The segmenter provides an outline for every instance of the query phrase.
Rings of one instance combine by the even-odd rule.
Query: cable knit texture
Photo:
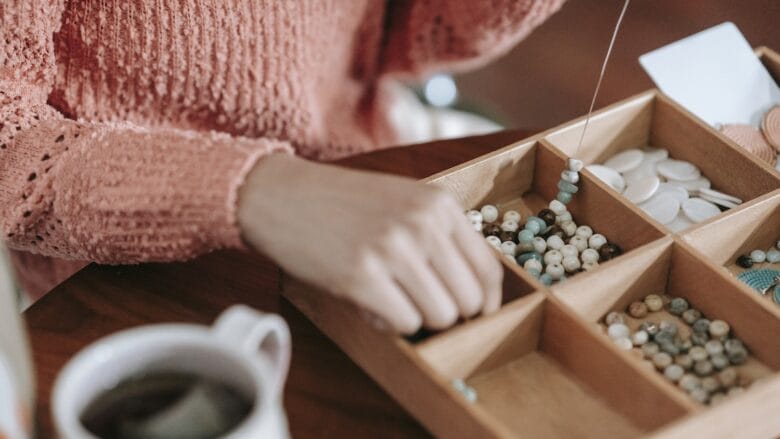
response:
[[[391,144],[395,137],[384,116],[391,100],[381,85],[390,76],[418,77],[433,71],[472,68],[506,51],[560,6],[561,1],[505,0],[480,1],[464,0],[125,0],[1,0],[0,15],[0,228],[9,247],[49,256],[108,263],[182,260],[213,249],[241,245],[235,219],[236,193],[245,173],[264,155],[276,152],[296,153],[317,160],[333,159]]]

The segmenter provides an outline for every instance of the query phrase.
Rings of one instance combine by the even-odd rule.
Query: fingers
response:
[[[351,295],[352,299],[372,316],[371,321],[374,325],[379,324],[380,328],[387,325],[394,331],[408,335],[414,334],[423,325],[423,317],[415,305],[406,294],[387,274],[372,263],[372,267],[366,271],[366,282],[357,288],[361,290]]]
[[[462,317],[470,317],[480,312],[485,302],[485,296],[482,286],[476,276],[474,270],[466,259],[466,255],[462,253],[460,248],[453,244],[451,238],[442,234],[436,234],[433,239],[437,253],[429,256],[431,265],[454,298]]]
[[[469,227],[467,221],[455,221],[453,233],[453,240],[465,258],[479,282],[484,296],[483,312],[490,313],[496,311],[500,307],[502,299],[502,288],[503,270],[500,263],[479,234]]]

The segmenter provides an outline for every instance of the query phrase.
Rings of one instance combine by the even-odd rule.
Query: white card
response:
[[[661,90],[690,111],[711,125],[730,123],[750,124],[758,127],[764,113],[774,105],[780,104],[780,88],[762,64],[745,38],[733,23],[726,22],[643,55],[639,59],[641,65]]]

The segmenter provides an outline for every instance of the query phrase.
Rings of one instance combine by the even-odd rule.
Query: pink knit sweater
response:
[[[309,158],[327,160],[388,145],[395,139],[386,121],[388,99],[383,87],[384,78],[474,67],[506,51],[558,8],[563,0],[97,0],[1,0],[0,11],[0,232],[9,247],[42,255],[106,263],[183,260],[213,249],[240,246],[240,234],[235,221],[236,192],[246,172],[264,155],[276,152],[296,153]]]

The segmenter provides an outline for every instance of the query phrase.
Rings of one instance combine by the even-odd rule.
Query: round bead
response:
[[[679,316],[688,309],[689,306],[687,301],[683,298],[674,298],[670,301],[668,309],[671,314]]]
[[[578,192],[578,187],[574,184],[567,181],[563,179],[560,179],[557,186],[560,192],[564,192],[572,194],[574,194]]]
[[[747,269],[752,267],[753,263],[752,259],[748,256],[746,255],[742,255],[737,258],[736,262],[740,267],[745,268]]]
[[[768,250],[766,254],[766,261],[770,263],[776,263],[780,262],[780,250],[774,249],[775,248]]]
[[[622,337],[615,340],[614,341],[615,343],[620,349],[625,350],[631,350],[633,346],[633,344],[631,340],[627,337]]]
[[[573,218],[570,212],[567,211],[562,214],[556,216],[556,223],[558,224],[562,224],[566,222],[573,221]]]
[[[592,228],[586,225],[583,225],[578,227],[575,233],[576,236],[581,237],[587,240],[588,239],[593,235],[593,231]]]
[[[676,323],[670,320],[662,320],[659,325],[659,328],[660,332],[666,332],[671,334],[672,335],[676,335],[678,332],[678,328]]]
[[[597,263],[599,260],[599,255],[597,251],[593,249],[588,248],[582,252],[580,256],[583,263]]]
[[[573,198],[572,194],[568,192],[559,191],[556,197],[556,200],[564,204],[565,205],[569,204],[572,200]]]
[[[517,248],[517,246],[514,242],[510,241],[506,241],[501,243],[501,251],[505,254],[513,256],[515,256]]]
[[[651,358],[656,354],[660,352],[660,348],[657,343],[652,342],[648,342],[642,346],[642,352],[644,357],[649,359],[650,358]]]
[[[527,260],[533,259],[536,260],[541,263],[542,261],[542,255],[536,252],[525,252],[523,253],[522,253],[517,256],[517,260],[518,264],[523,265],[523,267]]]
[[[743,364],[746,360],[748,355],[747,351],[744,347],[737,349],[733,349],[727,352],[727,356],[730,362],[735,365]]]
[[[648,310],[647,305],[643,302],[635,301],[630,304],[628,310],[629,314],[635,318],[643,318],[648,314]]]
[[[564,170],[561,174],[561,179],[570,183],[574,184],[578,183],[579,179],[579,173],[575,171],[568,170]]]
[[[724,369],[719,372],[717,376],[721,386],[727,389],[732,387],[736,385],[738,378],[738,374],[735,368],[730,367]]]
[[[519,228],[519,224],[516,220],[510,219],[506,219],[502,222],[501,226],[501,230],[511,232],[517,232]]]
[[[544,260],[545,264],[559,264],[563,261],[563,256],[560,251],[556,250],[548,250],[544,255]]]
[[[719,354],[715,354],[710,356],[710,360],[713,365],[717,370],[721,370],[726,368],[730,366],[730,362],[727,356],[721,353]]]
[[[703,347],[709,339],[709,337],[705,331],[705,333],[699,332],[695,332],[695,331],[691,333],[690,338],[692,344],[698,346]]]
[[[545,239],[541,237],[535,237],[532,243],[535,251],[541,254],[543,254],[547,249],[547,243]]]
[[[654,294],[650,294],[643,299],[648,308],[649,312],[655,312],[660,311],[663,307],[663,299],[658,295]]]
[[[693,366],[694,362],[690,355],[686,354],[680,354],[675,357],[674,362],[681,367],[686,370],[690,370]]]
[[[483,227],[482,232],[484,236],[498,236],[501,234],[502,230],[499,225],[498,225],[494,223],[488,223],[483,225]]]
[[[596,262],[583,262],[581,266],[582,270],[586,271],[591,271],[597,269],[600,265]]]
[[[622,323],[614,323],[609,325],[607,332],[610,338],[614,340],[623,337],[628,337],[630,333],[629,327]]]
[[[466,212],[466,216],[469,221],[473,224],[476,223],[480,223],[480,225],[483,221],[483,217],[481,213],[479,211],[475,210],[470,210]]]
[[[588,246],[587,239],[581,236],[576,236],[576,235],[569,240],[569,244],[573,246],[577,249],[578,253],[583,251],[588,248]]]
[[[607,261],[612,259],[622,254],[622,249],[616,245],[611,243],[606,243],[598,249],[601,261]]]
[[[653,336],[655,335],[659,332],[659,328],[657,324],[653,322],[648,321],[644,321],[640,326],[640,330],[646,331],[649,335]]]
[[[525,225],[525,230],[531,231],[534,235],[538,235],[542,230],[538,222],[528,220]]]
[[[699,376],[706,376],[710,375],[713,371],[714,367],[713,367],[712,363],[706,360],[696,361],[693,369],[695,373]]]
[[[523,265],[524,269],[529,270],[534,269],[538,271],[540,274],[543,269],[543,266],[541,262],[535,259],[527,259]]]
[[[735,338],[727,339],[724,343],[724,348],[727,353],[731,352],[735,350],[743,350],[744,348],[744,344],[739,339]]]
[[[516,242],[517,238],[517,232],[511,231],[506,231],[502,230],[499,234],[498,237],[500,238],[501,242],[508,241],[512,241]]]
[[[711,356],[723,353],[724,348],[722,343],[718,340],[711,340],[706,343],[704,347],[708,354]]]
[[[565,211],[566,213],[567,209],[565,205],[561,202],[557,200],[552,200],[549,204],[549,209],[553,211],[556,215],[562,215]]]
[[[641,330],[636,332],[632,335],[632,343],[636,346],[641,346],[645,344],[649,341],[649,334],[646,332]]]
[[[521,217],[520,213],[514,210],[509,210],[504,213],[503,217],[503,221],[512,220],[519,223],[522,217]]]
[[[567,166],[568,170],[575,172],[578,172],[582,170],[583,166],[583,162],[580,160],[572,158],[567,159]]]
[[[551,210],[546,208],[541,210],[540,211],[537,216],[545,222],[547,226],[551,226],[555,224],[556,218],[556,214]]]
[[[665,377],[671,381],[676,383],[681,379],[684,374],[684,369],[680,366],[676,364],[671,364],[664,369],[664,373]]]
[[[565,236],[565,234],[559,225],[555,224],[555,225],[549,227],[546,232],[546,237],[548,238],[554,235],[560,237],[562,240]]]
[[[756,263],[761,263],[765,262],[766,258],[766,254],[764,251],[760,250],[755,250],[750,253],[750,257],[753,262]]]
[[[566,222],[561,224],[561,227],[567,237],[570,237],[574,235],[577,229],[577,228],[576,224],[572,221],[568,221]]]
[[[702,318],[696,321],[695,321],[693,325],[692,326],[693,331],[696,332],[708,334],[711,323],[708,319]]]
[[[545,273],[550,275],[553,280],[557,280],[561,279],[564,275],[565,270],[561,264],[557,263],[553,263],[546,266]]]
[[[485,205],[481,208],[480,212],[482,216],[484,222],[495,222],[498,218],[499,212],[496,206],[492,205]]]
[[[694,388],[689,394],[691,398],[698,402],[702,404],[706,404],[709,399],[709,393],[701,387]]]
[[[691,308],[683,312],[682,317],[682,318],[687,324],[691,325],[701,318],[702,315],[700,311]]]
[[[686,392],[690,392],[699,387],[700,387],[701,380],[693,374],[684,374],[678,382],[678,386]]]
[[[522,243],[529,244],[533,247],[532,242],[533,244],[534,235],[532,232],[526,229],[519,232],[517,236],[518,243]]]
[[[695,362],[700,361],[706,360],[708,358],[708,354],[705,348],[699,346],[695,346],[689,350],[688,354]]]
[[[554,250],[559,250],[565,245],[563,239],[560,237],[556,235],[551,235],[547,240],[547,245],[549,249]]]
[[[668,353],[660,352],[653,355],[651,359],[655,367],[659,369],[659,370],[663,370],[667,367],[672,364],[672,357]]]
[[[559,250],[563,256],[564,258],[569,257],[575,257],[575,258],[579,257],[579,252],[577,248],[573,245],[569,244],[565,244],[567,245],[562,246],[560,250]]]
[[[591,249],[598,250],[602,246],[607,243],[606,239],[603,235],[599,234],[594,234],[589,238],[588,242]]]
[[[710,323],[709,327],[709,331],[710,335],[714,338],[719,338],[727,336],[729,332],[730,328],[726,322],[722,320],[715,320]]]
[[[615,311],[611,311],[613,312],[608,313],[606,317],[605,318],[605,323],[608,325],[612,325],[617,323],[624,324],[625,322],[624,316],[622,313]]]
[[[549,274],[545,273],[546,274],[542,274],[539,278],[543,285],[548,286],[552,284],[553,280],[551,276]]]
[[[489,236],[484,239],[490,244],[490,245],[500,251],[501,251],[501,241],[498,237],[494,236]]]
[[[667,353],[673,356],[680,354],[680,348],[674,343],[673,339],[663,342],[659,342],[659,345],[662,351]]]
[[[701,379],[701,385],[703,389],[711,393],[714,392],[720,388],[720,384],[717,378],[710,376]]]
[[[566,272],[573,273],[580,269],[581,265],[579,259],[575,256],[565,256],[562,261],[562,264]]]

